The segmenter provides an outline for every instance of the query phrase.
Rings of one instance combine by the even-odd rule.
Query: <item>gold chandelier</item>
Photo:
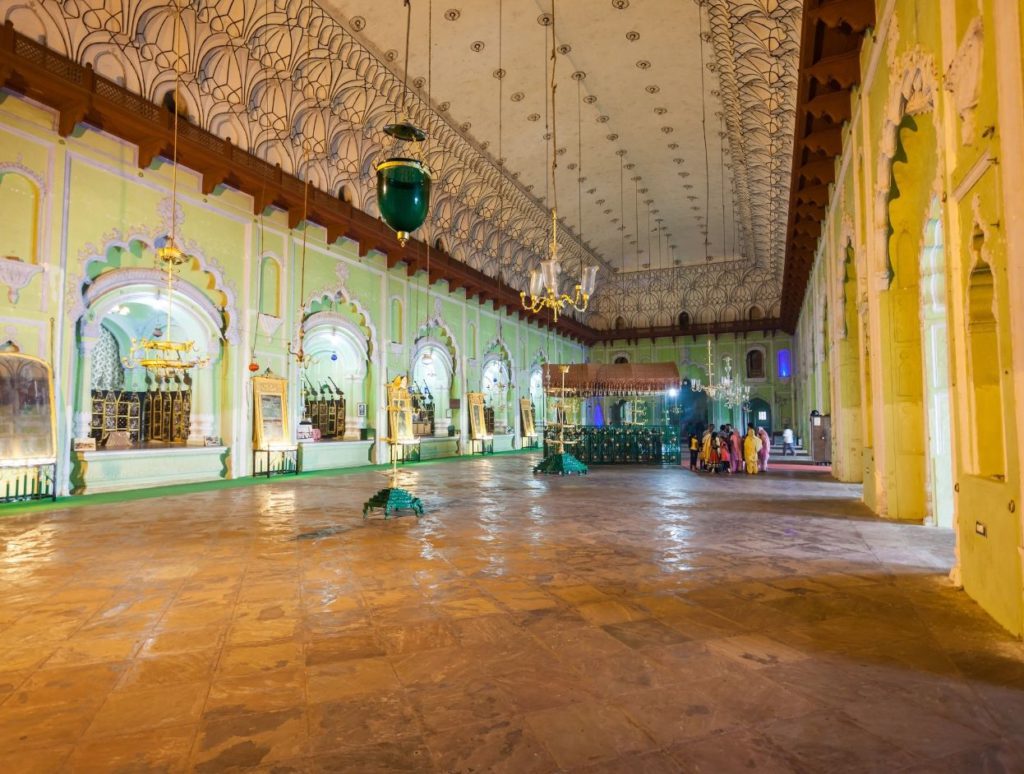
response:
[[[175,341],[172,337],[172,320],[174,273],[176,269],[192,260],[177,244],[176,235],[179,106],[180,62],[178,55],[178,36],[181,23],[181,12],[179,7],[176,14],[173,41],[175,76],[173,99],[173,131],[171,225],[163,245],[156,250],[157,258],[166,274],[167,306],[166,326],[162,337],[132,339],[129,354],[121,359],[126,368],[142,367],[162,379],[180,375],[189,370],[207,366],[210,361],[209,355],[199,355],[193,340]]]
[[[552,188],[551,231],[548,259],[540,262],[540,270],[531,270],[529,277],[529,299],[525,290],[520,292],[523,309],[535,314],[549,308],[555,322],[567,307],[578,312],[586,311],[590,297],[593,293],[596,281],[597,266],[581,266],[580,280],[576,285],[572,295],[560,291],[561,264],[558,253],[557,185],[556,180],[557,158],[557,116],[555,108],[556,81],[555,74],[557,59],[555,25],[555,2],[552,0],[551,21],[552,35],[551,68],[552,162],[551,170]]]

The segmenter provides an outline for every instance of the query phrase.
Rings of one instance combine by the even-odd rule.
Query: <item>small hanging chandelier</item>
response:
[[[555,74],[557,59],[555,25],[555,0],[552,0],[551,22],[552,34],[552,45],[551,56],[552,64],[550,93],[552,120],[552,164],[551,169],[552,187],[551,236],[547,260],[540,262],[540,270],[531,270],[529,277],[529,299],[525,290],[520,293],[523,308],[532,313],[536,313],[549,308],[555,321],[567,306],[580,313],[586,310],[596,283],[597,266],[581,266],[580,282],[576,284],[573,295],[560,292],[561,263],[558,253],[557,185],[556,180],[557,158],[557,114],[555,108],[556,81]]]
[[[427,133],[406,118],[399,119],[396,105],[396,120],[382,129],[391,141],[383,150],[384,159],[375,165],[378,209],[385,223],[395,231],[400,244],[403,248],[413,232],[423,224],[429,210],[432,175],[431,171],[423,159],[420,144],[427,139]],[[407,14],[405,65],[401,103],[401,112],[405,113],[407,89],[409,46],[411,23],[411,0],[404,0]]]
[[[739,377],[733,378],[732,374],[731,357],[727,356],[723,358],[723,372],[716,384],[715,378],[711,340],[709,336],[707,343],[707,367],[708,383],[704,383],[698,378],[691,380],[691,391],[696,392],[704,392],[711,401],[723,401],[727,407],[731,408],[739,406],[746,408],[750,398],[750,387],[742,384]]]
[[[175,341],[172,336],[173,289],[176,269],[192,260],[178,245],[176,237],[179,103],[180,69],[181,65],[178,55],[178,36],[181,23],[181,12],[179,7],[176,14],[173,41],[175,76],[173,98],[174,115],[173,120],[172,184],[170,232],[164,238],[163,244],[156,250],[157,260],[166,274],[167,306],[166,325],[163,330],[161,339],[157,331],[152,338],[131,339],[129,354],[121,359],[126,368],[142,367],[163,381],[173,377],[180,380],[179,376],[194,368],[203,368],[210,363],[209,355],[198,355],[194,340]]]

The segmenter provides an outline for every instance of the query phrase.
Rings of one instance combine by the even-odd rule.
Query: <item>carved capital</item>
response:
[[[17,304],[20,290],[26,287],[35,275],[43,271],[43,267],[39,265],[26,263],[13,256],[0,257],[0,284],[8,286],[8,298],[11,304]]]

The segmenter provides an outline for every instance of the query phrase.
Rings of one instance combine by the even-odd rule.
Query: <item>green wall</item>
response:
[[[221,439],[221,454],[175,450],[189,465],[168,462],[168,453],[149,449],[109,465],[97,453],[80,455],[71,452],[71,441],[84,427],[92,362],[81,354],[105,323],[97,309],[123,298],[132,310],[125,322],[145,324],[145,313],[158,314],[166,302],[152,292],[156,241],[169,231],[171,164],[164,162],[139,170],[135,147],[83,126],[65,140],[55,132],[55,114],[18,97],[6,96],[0,106],[0,206],[18,216],[7,223],[2,276],[15,285],[29,275],[17,293],[0,293],[0,341],[13,340],[22,351],[55,363],[61,490],[92,491],[141,485],[178,466],[194,478],[229,478],[250,474],[252,444],[250,362],[289,378],[292,427],[300,415],[299,373],[287,350],[296,344],[301,305],[305,316],[323,313],[364,337],[367,357],[365,382],[348,401],[351,420],[360,402],[368,404],[364,424],[383,436],[385,381],[408,372],[418,336],[442,337],[456,364],[452,397],[479,390],[481,371],[489,352],[500,352],[511,372],[508,416],[518,418],[515,400],[528,393],[530,367],[539,361],[582,362],[586,348],[538,326],[535,319],[520,320],[438,282],[428,293],[423,273],[408,278],[404,263],[389,270],[384,256],[373,252],[361,258],[354,242],[325,243],[325,231],[312,223],[307,230],[288,228],[286,212],[271,210],[254,217],[250,196],[222,187],[204,197],[198,175],[181,167],[177,182],[179,242],[198,259],[182,268],[176,287],[191,286],[192,301],[174,296],[179,311],[189,304],[211,308],[224,339],[211,343],[212,364],[198,373],[193,391],[205,424],[202,434]],[[269,255],[277,265],[278,303],[263,299],[263,310],[279,309],[279,321],[266,315],[260,321],[260,278],[275,273],[262,260]],[[457,435],[465,431],[465,412],[456,410],[451,418]],[[113,283],[100,300],[86,297],[106,283]],[[149,294],[149,312],[138,297]],[[382,448],[370,457],[384,460]]]

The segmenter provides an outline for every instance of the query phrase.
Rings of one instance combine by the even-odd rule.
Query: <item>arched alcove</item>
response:
[[[419,435],[447,435],[451,420],[449,407],[454,385],[455,363],[452,350],[440,337],[426,336],[418,340],[410,362],[411,388],[417,396],[421,396],[420,417],[416,429]]]
[[[984,236],[979,229],[973,238],[977,257],[969,275],[967,290],[967,331],[968,371],[970,382],[969,400],[972,419],[973,472],[981,476],[998,477],[1005,475],[1004,437],[1004,424],[997,322],[995,311],[995,280],[990,266],[981,256]]]
[[[357,432],[359,423],[358,405],[368,403],[367,381],[370,352],[369,334],[367,330],[341,313],[330,310],[311,313],[303,322],[304,348],[312,360],[302,374],[302,392],[306,400],[306,413],[324,439],[339,439]],[[330,410],[321,410],[321,403],[333,410],[343,397],[345,406],[341,421],[337,421]]]
[[[391,342],[401,345],[404,341],[404,324],[403,305],[401,299],[397,297],[392,297],[390,301],[389,310],[389,327]]]
[[[745,357],[745,374],[747,379],[752,381],[757,380],[763,380],[767,377],[766,370],[766,357],[764,347],[752,347],[747,350]]]
[[[125,431],[130,444],[141,449],[185,444],[190,437],[214,436],[218,421],[214,364],[163,377],[141,366],[139,351],[133,351],[132,342],[141,340],[194,342],[194,350],[185,356],[215,363],[221,358],[223,314],[197,287],[178,278],[171,293],[169,305],[165,274],[155,269],[119,269],[102,273],[84,293],[85,311],[78,327],[81,377],[76,398],[75,437],[93,436],[101,445],[109,439],[111,431]],[[102,374],[94,374],[93,368],[105,369]]]
[[[273,256],[264,256],[260,262],[260,283],[258,303],[260,313],[280,318],[281,272],[281,266]]]

